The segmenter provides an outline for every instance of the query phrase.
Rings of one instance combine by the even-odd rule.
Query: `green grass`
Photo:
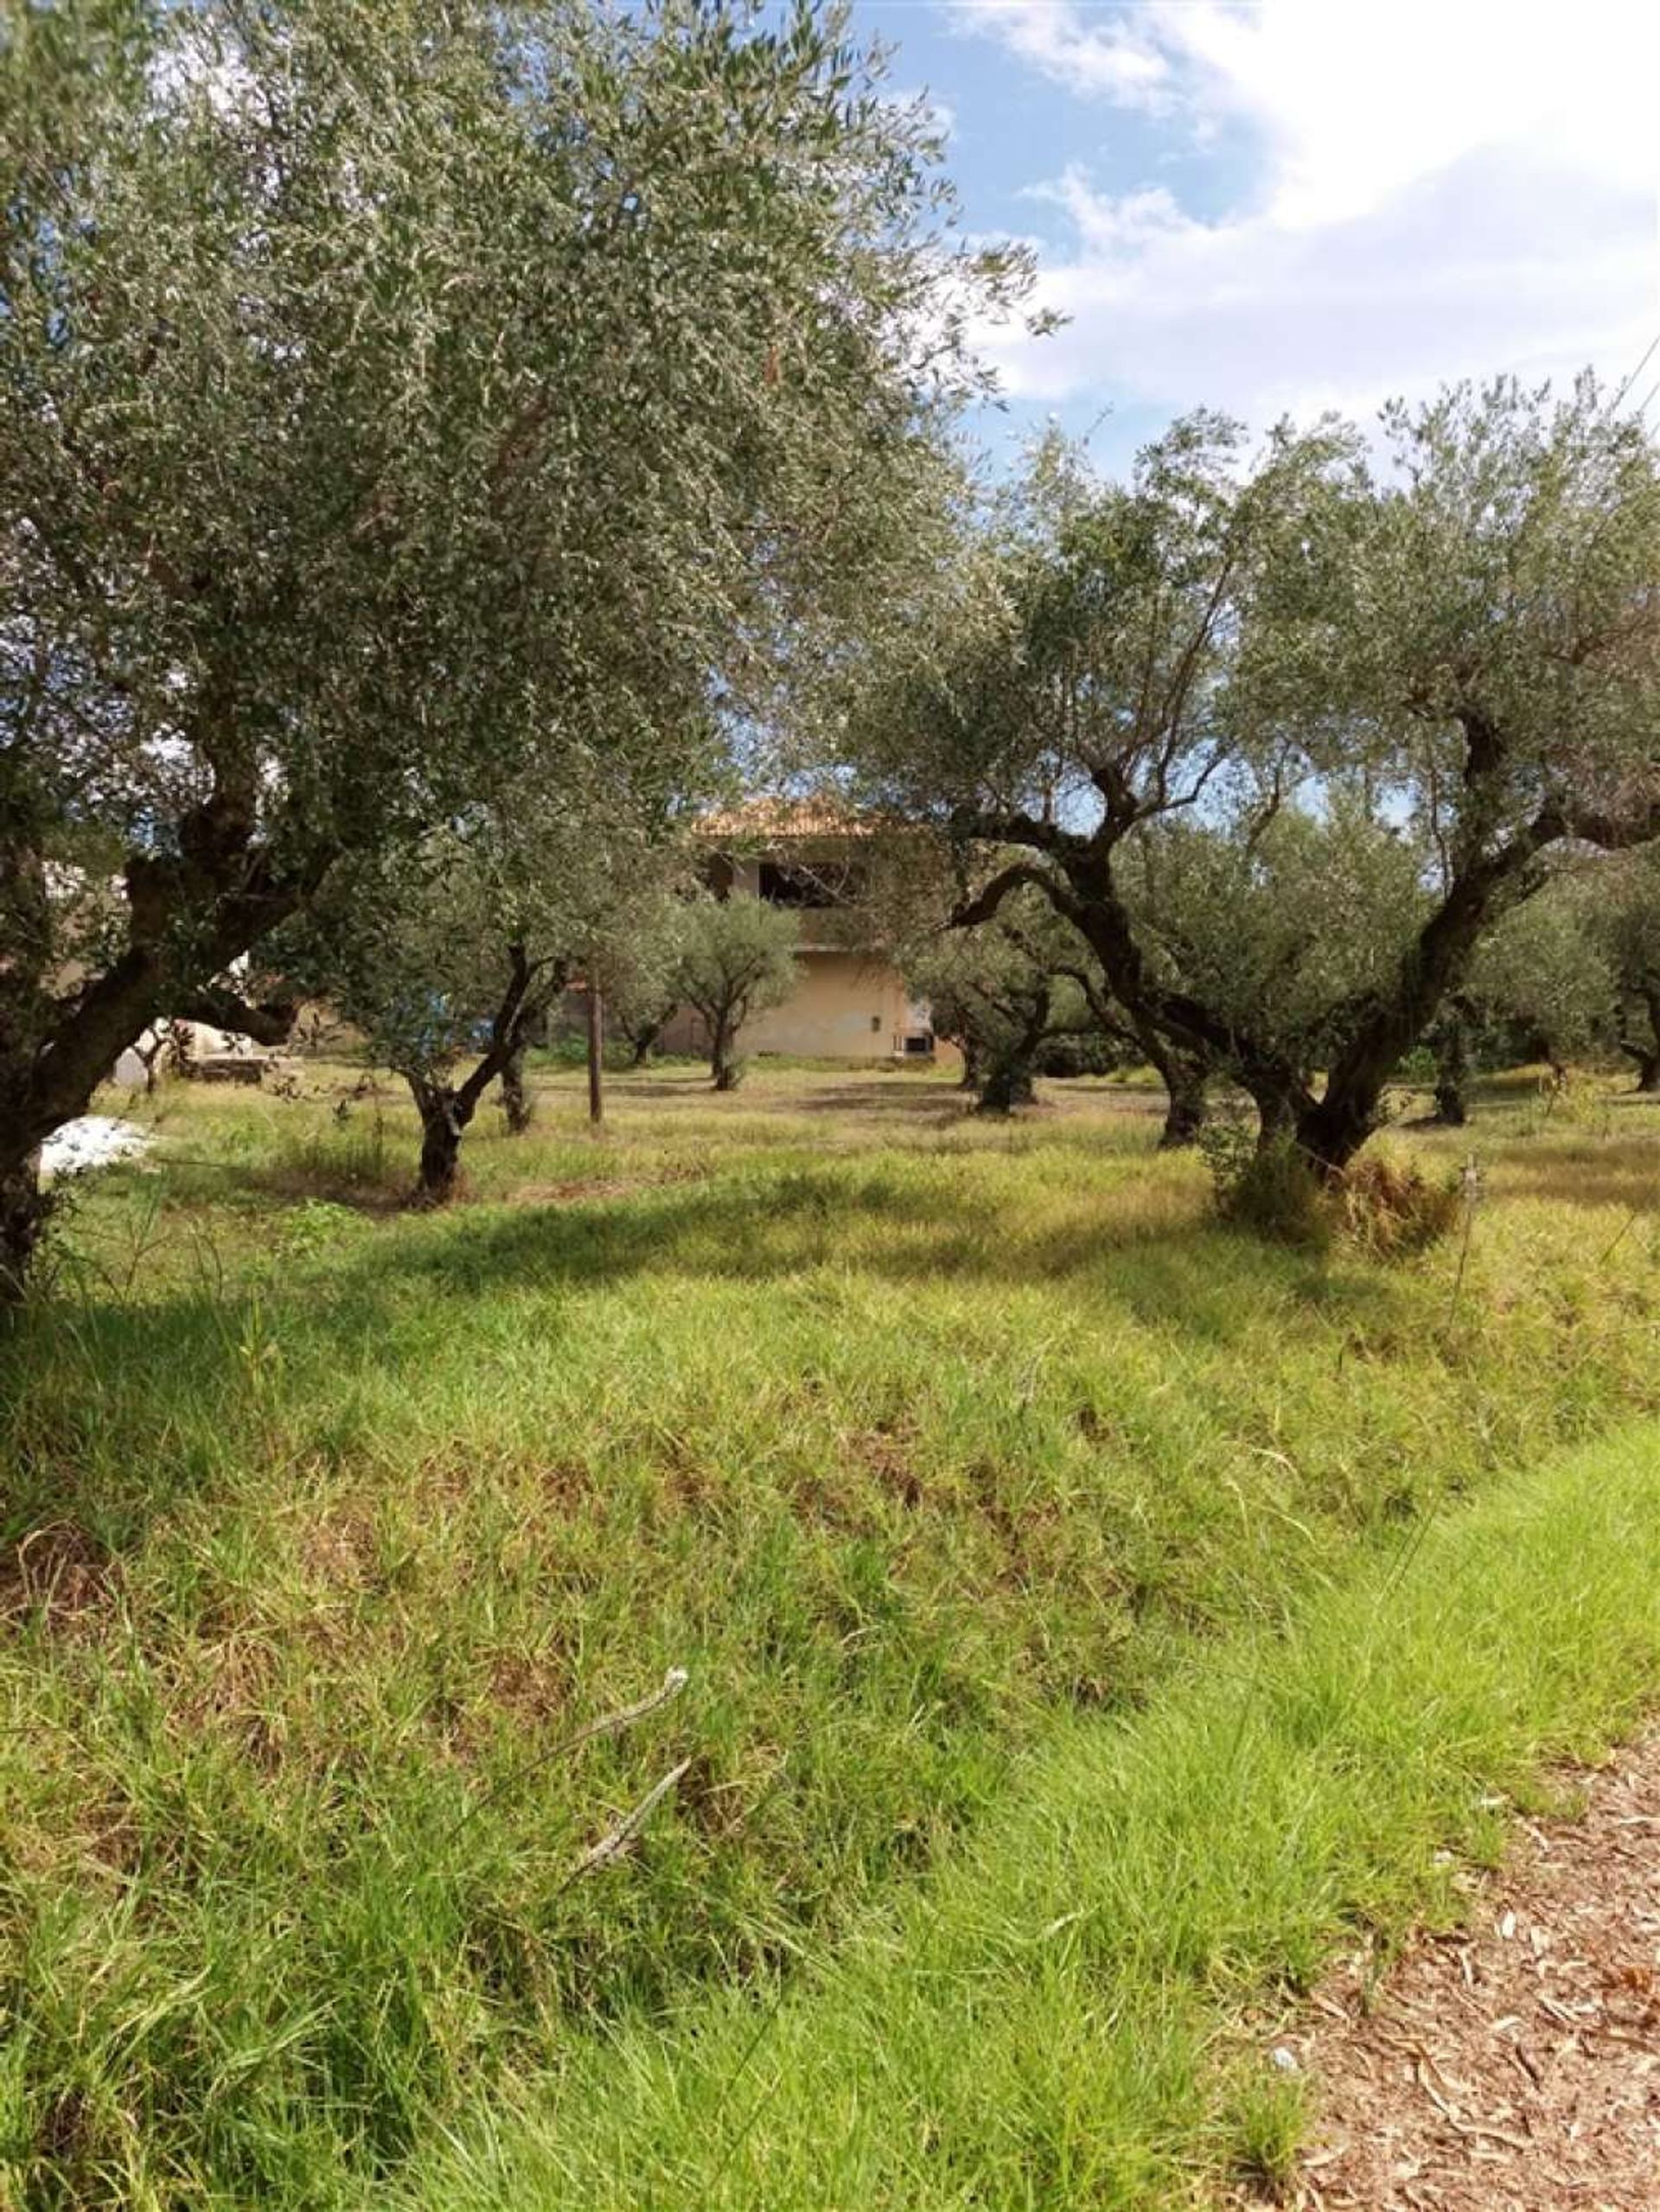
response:
[[[728,1997],[661,2034],[630,2030],[582,2054],[556,2081],[516,2086],[511,2107],[429,2159],[406,2201],[446,2212],[627,2211],[983,2208],[1145,2208],[1212,2201],[1223,2177],[1271,2186],[1287,2178],[1304,2120],[1302,2085],[1270,2064],[1273,2026],[1355,1918],[1398,1932],[1418,1913],[1451,1923],[1463,1902],[1448,1843],[1482,1858],[1496,1843],[1495,1787],[1537,1801],[1542,1757],[1593,1754],[1660,1689],[1660,1431],[1650,1426],[1503,1488],[1300,1608],[1286,1635],[1244,1635],[1195,1664],[1126,1726],[1069,1720],[1018,1779],[1011,1806],[894,1912],[875,1916],[818,1973],[769,2006]]]
[[[1278,1634],[1321,1587],[1501,1475],[1660,1405],[1655,1113],[1615,1103],[1543,1125],[1527,1091],[1494,1098],[1465,1140],[1413,1139],[1449,1167],[1473,1144],[1488,1172],[1462,1286],[1455,1246],[1402,1266],[1295,1257],[1217,1230],[1197,1163],[1154,1156],[1155,1100],[1111,1084],[1052,1086],[1053,1112],[1010,1127],[972,1123],[939,1077],[757,1069],[740,1093],[718,1100],[685,1068],[615,1081],[607,1132],[584,1129],[578,1074],[543,1073],[540,1131],[512,1141],[490,1114],[467,1140],[471,1202],[440,1217],[403,1210],[414,1131],[396,1095],[349,1104],[333,1070],[297,1102],[188,1087],[162,1094],[155,1156],[86,1185],[67,1221],[59,1299],[23,1316],[0,1374],[0,2204],[342,2206],[388,2186],[446,2129],[514,2084],[654,2049],[642,2026],[820,1960],[1003,1820],[1060,1731],[1107,1730],[1206,1653]],[[693,1764],[638,1853],[572,1886],[574,1860],[671,1765]],[[559,1754],[575,1728],[651,1689],[674,1664],[693,1678],[679,1701],[630,1733]]]

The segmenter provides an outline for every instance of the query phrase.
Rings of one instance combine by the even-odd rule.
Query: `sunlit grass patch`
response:
[[[606,1129],[589,1132],[579,1074],[539,1071],[537,1129],[511,1140],[487,1114],[467,1140],[468,1200],[435,1216],[343,1185],[336,1171],[367,1125],[391,1177],[413,1176],[414,1123],[395,1094],[352,1099],[361,1070],[321,1070],[301,1100],[182,1086],[161,1094],[153,1151],[85,1185],[69,1221],[66,1294],[25,1317],[4,1352],[0,1527],[0,1998],[13,2022],[0,2153],[32,2189],[71,2145],[83,2202],[336,2203],[385,2183],[418,2140],[515,2078],[577,2062],[596,2026],[657,2018],[727,1985],[753,1986],[825,1947],[979,1831],[1024,1760],[1069,1716],[1122,1717],[1242,1629],[1270,1634],[1358,1547],[1388,1547],[1497,1476],[1660,1402],[1655,1220],[1587,1186],[1596,1167],[1653,1139],[1518,1133],[1494,1106],[1459,1138],[1402,1138],[1448,1168],[1477,1148],[1484,1179],[1469,1246],[1390,1263],[1277,1252],[1216,1226],[1200,1164],[1155,1153],[1156,1100],[1108,1085],[1050,1086],[1054,1109],[1006,1125],[977,1120],[942,1077],[757,1068],[724,1100],[689,1068],[613,1081]],[[668,1770],[691,1763],[638,1851],[569,1888],[571,1865]],[[641,1729],[559,1755],[566,1736],[686,1667],[688,1691]],[[1182,2035],[1134,2062],[1180,2080]]]
[[[1065,1723],[1015,1780],[1007,1802],[917,1890],[764,2003],[728,1993],[661,2030],[637,2024],[557,2075],[518,2081],[502,2117],[466,2127],[418,2163],[406,2202],[469,2212],[521,2212],[546,2204],[607,2212],[642,2204],[736,2212],[786,2204],[810,2212],[1089,2205],[1133,2209],[1215,2202],[1230,2178],[1274,2192],[1288,2179],[1308,2108],[1302,2082],[1273,2066],[1274,2025],[1358,1916],[1387,1935],[1423,1913],[1445,1925],[1460,1911],[1452,1845],[1490,1849],[1495,1787],[1531,1797],[1542,1759],[1596,1751],[1660,1689],[1660,1440],[1651,1426],[1517,1483],[1408,1539],[1296,1610],[1282,1635],[1242,1635],[1120,1727]]]

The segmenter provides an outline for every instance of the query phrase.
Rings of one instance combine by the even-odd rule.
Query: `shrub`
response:
[[[1286,1137],[1258,1150],[1254,1144],[1247,1159],[1228,1183],[1218,1182],[1217,1203],[1223,1219],[1274,1241],[1314,1252],[1329,1250],[1338,1225],[1331,1197],[1316,1170],[1291,1138]]]
[[[1461,1185],[1458,1176],[1431,1179],[1415,1160],[1380,1151],[1354,1161],[1331,1192],[1344,1234],[1375,1255],[1382,1258],[1406,1257],[1427,1248],[1452,1231],[1461,1214]]]
[[[302,1200],[281,1221],[275,1233],[275,1246],[283,1258],[308,1258],[331,1252],[347,1237],[358,1233],[364,1226],[362,1216],[350,1208],[326,1199],[310,1197]]]
[[[1416,1088],[1428,1088],[1435,1083],[1439,1071],[1435,1052],[1427,1045],[1421,1042],[1402,1056],[1395,1071],[1395,1080],[1401,1084]]]
[[[1255,1120],[1236,1100],[1222,1098],[1197,1133],[1197,1146],[1210,1175],[1218,1210],[1227,1215],[1231,1194],[1249,1169],[1257,1150]]]
[[[1324,1251],[1331,1242],[1334,1227],[1318,1175],[1289,1138],[1261,1146],[1254,1115],[1238,1102],[1223,1100],[1197,1134],[1197,1145],[1211,1176],[1217,1214],[1224,1221],[1277,1242]]]
[[[1433,1180],[1408,1157],[1382,1151],[1366,1153],[1338,1177],[1325,1180],[1289,1137],[1260,1148],[1248,1119],[1236,1109],[1220,1115],[1199,1134],[1198,1144],[1212,1176],[1217,1210],[1223,1220],[1278,1243],[1315,1252],[1326,1252],[1339,1235],[1376,1258],[1407,1257],[1427,1248],[1453,1228],[1460,1214],[1460,1184],[1457,1176]]]
[[[1124,1054],[1102,1031],[1061,1032],[1043,1041],[1031,1063],[1035,1074],[1057,1079],[1068,1079],[1083,1075],[1105,1076],[1123,1067]]]

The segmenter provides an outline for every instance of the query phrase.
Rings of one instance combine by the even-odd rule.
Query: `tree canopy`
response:
[[[1380,452],[1341,423],[1276,432],[1252,458],[1236,427],[1204,415],[1181,423],[1143,454],[1127,485],[1100,484],[1051,440],[971,546],[960,590],[931,595],[913,651],[873,685],[852,740],[869,786],[966,846],[1019,849],[959,915],[980,921],[1013,893],[1037,887],[1087,939],[1122,1007],[1253,1091],[1269,1131],[1288,1127],[1317,1166],[1340,1168],[1373,1128],[1393,1069],[1466,974],[1484,929],[1543,882],[1548,857],[1583,845],[1638,845],[1660,830],[1660,464],[1651,436],[1587,379],[1561,399],[1502,382],[1386,412]]]
[[[800,917],[791,909],[771,905],[751,895],[735,893],[723,899],[706,895],[689,905],[683,917],[672,985],[675,998],[699,1013],[707,1029],[714,1087],[725,1091],[736,1087],[742,1074],[737,1051],[739,1033],[746,1020],[782,1003],[799,979]]]
[[[660,1],[625,12],[498,0],[101,1],[88,8],[10,10],[0,38],[0,1162],[14,1263],[29,1241],[28,1158],[175,991],[208,979],[310,899],[340,857],[418,836],[529,768],[554,786],[595,753],[674,784],[697,711],[740,709],[890,560],[913,558],[949,472],[937,433],[976,379],[961,347],[964,316],[1019,286],[1018,265],[954,247],[923,117],[878,97],[879,61],[848,43],[839,10]]]

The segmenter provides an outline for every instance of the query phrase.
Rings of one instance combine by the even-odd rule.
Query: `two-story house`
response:
[[[746,1023],[738,1042],[742,1052],[870,1061],[932,1057],[936,1046],[926,1007],[912,999],[892,962],[861,939],[858,904],[870,881],[870,832],[854,819],[814,802],[757,801],[712,819],[705,828],[711,852],[706,872],[717,894],[745,893],[800,912],[800,982],[787,1001]],[[703,1049],[703,1024],[689,1009],[680,1009],[662,1033],[661,1047],[670,1052]]]

